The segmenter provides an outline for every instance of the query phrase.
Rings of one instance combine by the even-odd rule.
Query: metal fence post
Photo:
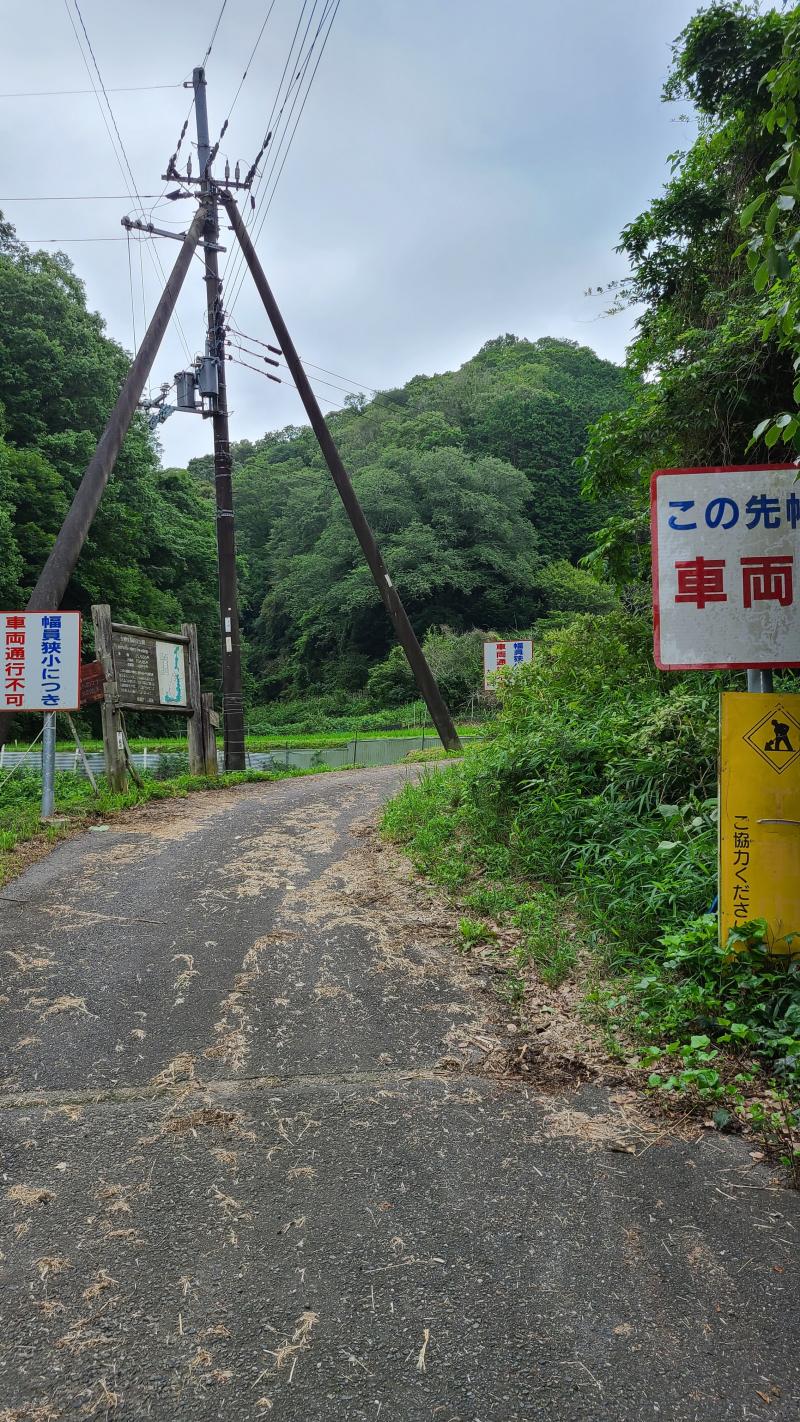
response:
[[[54,809],[56,737],[56,712],[45,712],[42,745],[42,778],[41,819],[46,820],[52,817]]]

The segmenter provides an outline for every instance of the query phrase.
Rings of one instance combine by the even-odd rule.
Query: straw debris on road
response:
[[[634,1422],[658,1412],[676,1422],[768,1415],[789,1422],[800,1410],[796,1323],[798,1203],[736,1139],[696,1131],[682,1140],[653,1118],[587,1047],[570,1066],[567,1002],[542,1003],[542,1021],[525,1034],[494,993],[490,977],[454,951],[457,916],[373,830],[380,803],[412,771],[384,768],[197,796],[146,810],[104,834],[66,841],[6,888],[0,948],[5,966],[3,1018],[3,1340],[0,1346],[0,1419],[284,1417],[290,1419],[460,1418],[460,1422]]]

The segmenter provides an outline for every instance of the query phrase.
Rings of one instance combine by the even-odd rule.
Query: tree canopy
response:
[[[672,69],[663,94],[667,102],[692,104],[700,127],[694,144],[672,156],[672,175],[661,194],[622,231],[620,249],[630,260],[631,274],[617,289],[616,305],[640,308],[627,368],[638,380],[628,407],[602,415],[591,431],[584,465],[587,489],[595,495],[620,497],[627,505],[626,517],[618,512],[599,537],[603,560],[623,578],[643,573],[647,539],[646,510],[648,482],[653,468],[740,463],[748,459],[785,459],[786,455],[752,436],[759,425],[763,436],[771,412],[791,407],[795,380],[790,352],[777,324],[765,325],[764,297],[755,289],[742,246],[741,213],[764,190],[765,176],[782,153],[781,133],[768,121],[773,100],[765,75],[777,68],[796,15],[739,3],[711,3],[691,20],[674,45]]]
[[[130,361],[126,353],[105,335],[101,317],[86,308],[84,287],[64,255],[30,251],[16,240],[10,224],[0,222],[0,304],[4,312],[0,335],[0,589],[6,607],[25,605],[119,390]],[[210,680],[217,672],[217,625],[214,578],[215,546],[211,491],[185,471],[160,468],[157,447],[142,417],[135,417],[62,605],[87,612],[92,602],[109,602],[119,620],[171,627],[185,619],[198,622],[205,673]]]
[[[533,343],[508,334],[491,341],[457,371],[413,378],[407,385],[330,414],[329,422],[417,633],[445,624],[460,633],[474,627],[521,628],[559,606],[607,605],[607,597],[592,578],[572,566],[573,578],[542,576],[549,564],[574,564],[589,548],[592,535],[609,509],[583,498],[574,462],[584,447],[588,424],[603,410],[624,408],[630,398],[628,376],[587,348],[548,338]],[[233,451],[236,514],[243,568],[243,611],[252,675],[267,694],[315,683],[363,686],[370,667],[389,652],[392,632],[310,430],[290,427]],[[201,478],[210,472],[206,461],[194,461],[189,467]]]
[[[584,499],[575,465],[591,422],[606,410],[623,411],[631,398],[631,377],[584,346],[548,338],[532,342],[507,334],[489,342],[457,371],[413,378],[404,387],[353,400],[327,418],[419,637],[443,625],[460,634],[477,627],[517,630],[562,609],[608,606],[608,593],[576,565],[610,508]],[[392,647],[391,628],[310,428],[304,426],[276,431],[232,446],[245,653],[251,700],[314,687],[361,689]],[[128,368],[128,355],[106,336],[101,317],[87,310],[84,289],[66,257],[29,251],[6,223],[0,226],[0,294],[6,319],[0,336],[0,587],[7,607],[22,604],[34,584]],[[198,622],[205,681],[217,681],[217,625],[212,456],[191,461],[188,470],[161,469],[155,439],[139,415],[131,427],[63,604],[86,612],[92,602],[108,601],[118,619],[166,627],[185,619]]]

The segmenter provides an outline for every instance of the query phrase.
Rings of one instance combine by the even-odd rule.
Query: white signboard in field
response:
[[[757,466],[657,471],[652,477],[651,496],[655,662],[663,670],[800,666],[800,554],[800,484],[795,466]]]
[[[488,642],[483,643],[484,655],[484,687],[488,690],[493,688],[495,681],[495,674],[508,668],[512,668],[532,661],[532,642],[528,640],[510,640],[506,641]]]
[[[0,612],[0,632],[4,653],[4,674],[0,699],[0,711],[41,711],[74,710],[79,708],[81,618],[79,612]]]

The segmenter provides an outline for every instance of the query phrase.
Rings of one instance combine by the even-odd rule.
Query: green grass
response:
[[[400,729],[317,734],[309,733],[286,734],[281,730],[246,737],[246,749],[258,752],[287,749],[324,749],[345,747],[355,739],[359,741],[422,737],[422,727]],[[129,743],[132,751],[141,752],[145,749],[154,754],[177,754],[186,752],[187,742],[185,735],[172,737],[130,736]],[[481,733],[482,727],[475,723],[464,723],[457,726],[459,735],[466,739],[474,738]],[[87,752],[102,752],[103,744],[101,739],[82,736],[82,744]],[[433,750],[438,746],[438,735],[433,727],[425,727],[426,752],[429,740]],[[56,747],[59,752],[75,752],[75,745],[72,740],[59,739]],[[20,741],[8,744],[10,749],[25,750],[28,743]]]
[[[186,774],[163,780],[145,776],[141,788],[133,786],[124,794],[116,794],[107,789],[103,776],[98,781],[99,793],[95,795],[86,779],[67,772],[56,774],[55,814],[64,819],[59,823],[42,824],[40,817],[41,779],[29,773],[18,772],[0,787],[0,886],[19,871],[18,847],[32,841],[57,842],[94,821],[103,821],[129,808],[152,801],[186,796],[201,790],[216,790],[246,783],[275,781],[321,773],[333,773],[324,767],[317,770],[280,769],[268,772],[250,771],[222,774],[216,777],[197,777]]]
[[[419,783],[407,785],[384,809],[381,828],[386,837],[402,845],[419,872],[448,890],[460,906],[496,923],[518,927],[522,933],[520,945],[511,951],[518,969],[534,964],[543,981],[555,986],[571,973],[576,959],[573,937],[562,931],[563,898],[551,885],[536,885],[513,876],[507,849],[490,841],[482,844],[465,831],[464,808],[457,765],[426,774]],[[465,951],[496,936],[492,925],[466,916],[459,923],[459,949]],[[519,996],[519,974],[509,972],[509,991]]]

